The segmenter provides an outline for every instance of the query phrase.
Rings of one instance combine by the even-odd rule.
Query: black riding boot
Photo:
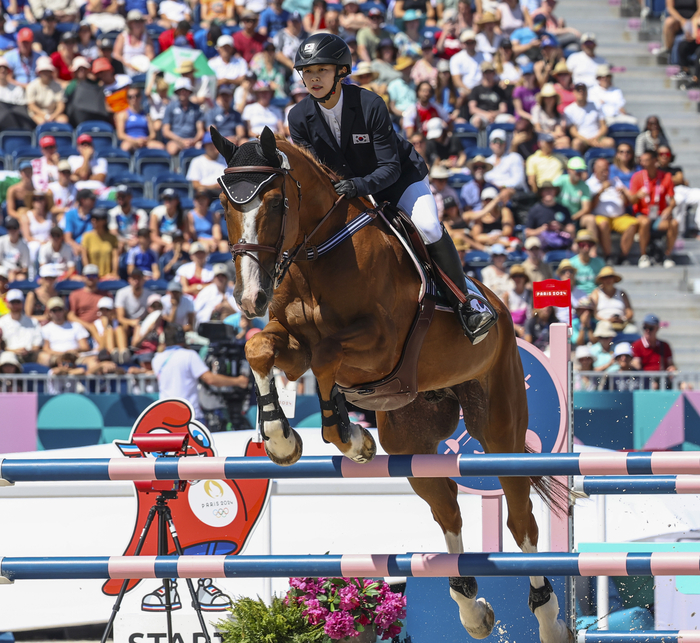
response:
[[[473,344],[477,344],[485,338],[489,330],[497,321],[497,313],[485,297],[479,293],[475,286],[465,275],[459,255],[450,236],[443,228],[443,234],[440,240],[426,246],[431,257],[442,270],[467,297],[467,302],[462,304],[447,286],[445,292],[455,311],[465,334]]]

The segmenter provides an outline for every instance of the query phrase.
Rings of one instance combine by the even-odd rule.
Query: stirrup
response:
[[[462,327],[464,333],[473,345],[476,345],[485,339],[491,327],[495,325],[498,320],[498,315],[494,308],[485,298],[480,295],[475,293],[470,290],[467,294],[468,298],[466,303],[460,303],[454,308]]]

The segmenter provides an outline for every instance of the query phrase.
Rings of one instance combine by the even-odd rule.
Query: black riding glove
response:
[[[352,180],[342,180],[334,184],[335,191],[339,195],[344,195],[348,198],[356,197],[358,193],[357,188]]]

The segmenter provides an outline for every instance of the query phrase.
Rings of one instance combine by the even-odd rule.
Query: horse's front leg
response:
[[[367,365],[372,361],[372,355],[382,354],[385,341],[382,333],[373,320],[360,320],[354,324],[331,336],[324,339],[317,345],[313,347],[311,367],[318,382],[318,391],[323,419],[322,435],[325,441],[333,444],[347,457],[359,463],[369,462],[376,455],[376,444],[369,431],[357,424],[350,422],[346,408],[344,395],[337,389],[337,376],[346,355],[350,353],[358,353],[366,355]]]
[[[277,464],[284,466],[293,464],[301,457],[303,449],[301,437],[289,424],[279,403],[278,395],[275,388],[272,370],[275,364],[285,372],[290,379],[298,379],[309,367],[310,356],[288,333],[277,321],[271,321],[263,331],[254,335],[246,344],[246,355],[256,382],[258,398],[258,409],[266,451],[271,460]]]

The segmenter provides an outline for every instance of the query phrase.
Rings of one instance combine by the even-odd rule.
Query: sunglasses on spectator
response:
[[[478,169],[485,170],[485,165],[483,165],[477,164],[479,165],[474,165],[473,168],[475,170],[480,170]]]
[[[136,92],[138,93],[131,93],[127,95],[129,99],[136,98],[140,98],[140,93]]]
[[[593,247],[595,244],[586,241],[582,241],[578,243],[579,248],[580,247]]]
[[[92,146],[92,142],[88,141],[84,141],[79,144],[79,145],[84,146]]]
[[[643,330],[652,331],[656,330],[657,328],[657,326],[651,325],[643,325]]]
[[[51,150],[52,149],[56,149],[56,145],[46,145],[42,148]]]
[[[671,152],[660,152],[659,151],[658,156],[668,157],[672,156]]]
[[[61,307],[55,307],[50,310],[51,313],[55,313],[59,311],[63,311],[64,309]]]
[[[570,268],[566,268],[562,270],[561,269],[561,274],[568,274],[566,273],[573,274],[574,272],[574,270]]]

